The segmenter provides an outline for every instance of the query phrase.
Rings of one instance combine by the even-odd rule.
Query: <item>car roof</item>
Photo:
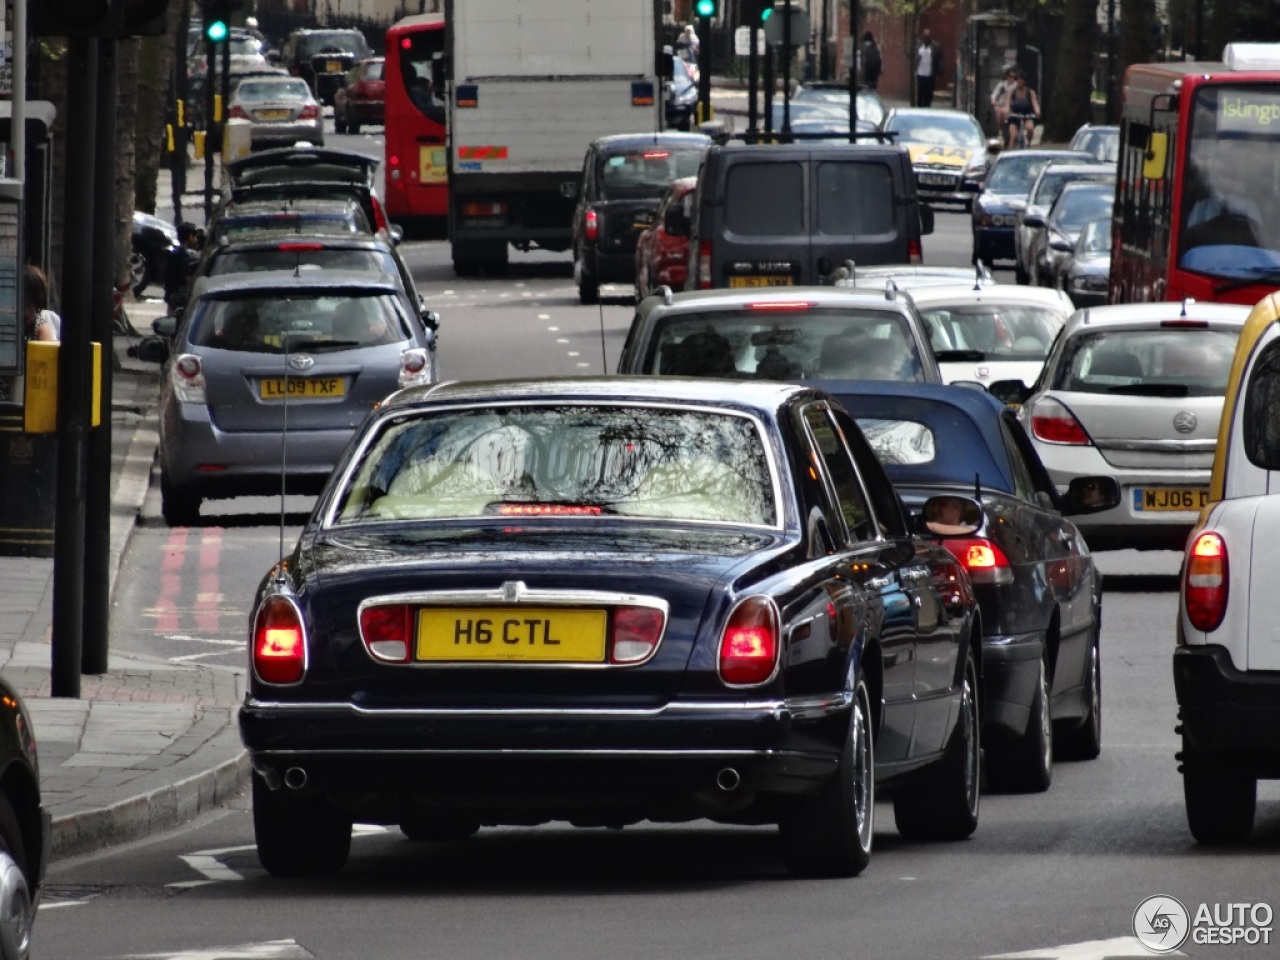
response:
[[[1093,166],[1100,165],[1088,151],[1067,149],[1044,149],[1029,148],[1012,151],[1004,151],[998,154],[993,161],[993,165],[1005,159],[1013,160],[1020,159],[1039,159],[1048,158],[1050,162],[1056,162],[1079,161],[1079,164],[1087,164]]]
[[[859,380],[855,381],[818,381],[812,385],[836,397],[856,419],[914,420],[929,425],[934,436],[935,456],[929,463],[909,465],[884,463],[886,471],[894,482],[906,485],[947,483],[974,486],[975,480],[984,488],[1013,492],[1014,486],[999,424],[1005,406],[984,390],[964,386]]]
[[[329,270],[299,273],[289,270],[274,270],[200,277],[193,293],[194,297],[222,298],[230,294],[268,292],[280,290],[349,290],[375,292],[402,293],[398,279],[385,274],[368,271],[351,271]]]
[[[738,291],[722,289],[691,291],[672,295],[669,301],[660,293],[643,300],[637,310],[646,317],[657,309],[672,312],[708,311],[718,308],[728,311],[737,311],[752,303],[782,303],[802,300],[815,306],[842,306],[885,310],[900,313],[909,311],[909,307],[901,298],[891,297],[880,291],[869,291],[831,286],[790,286],[769,288],[755,288]]]
[[[820,400],[824,396],[810,386],[768,381],[727,381],[716,379],[643,376],[570,377],[484,381],[447,381],[400,391],[385,402],[382,408],[390,409],[422,403],[488,404],[513,401],[541,402],[605,400],[640,402],[665,402],[744,410],[769,417],[788,399],[797,395],[808,395]]]
[[[599,138],[593,142],[593,146],[603,149],[635,147],[653,144],[664,144],[698,146],[705,146],[711,143],[710,137],[705,134],[688,132],[662,131],[660,132],[615,134]]]
[[[1100,306],[1079,310],[1069,318],[1064,331],[1064,336],[1112,328],[1149,328],[1157,326],[1163,321],[1186,319],[1192,321],[1208,321],[1216,325],[1242,327],[1249,314],[1251,307],[1244,305],[1213,303],[1198,303],[1188,299],[1180,303],[1176,301],[1164,301],[1149,303]]]
[[[1114,177],[1116,173],[1116,164],[1112,162],[1075,163],[1059,161],[1052,161],[1041,170],[1039,177],[1044,177],[1049,170],[1056,174],[1060,173],[1092,175],[1105,171]]]
[[[1028,286],[1013,284],[994,284],[982,286],[976,289],[973,283],[965,284],[930,286],[909,289],[906,293],[918,307],[923,308],[949,303],[1015,303],[1050,307],[1059,306],[1065,307],[1068,313],[1075,312],[1072,302],[1063,291],[1053,288]]]
[[[854,157],[861,153],[870,156],[906,156],[907,147],[889,142],[873,142],[841,143],[806,141],[802,143],[784,144],[773,144],[763,150],[759,144],[745,142],[713,143],[709,153],[721,153],[735,158],[745,156],[760,162],[794,160],[799,157],[824,159],[840,153]]]

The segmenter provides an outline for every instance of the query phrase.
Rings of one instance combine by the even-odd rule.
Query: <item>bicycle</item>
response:
[[[1031,140],[1033,135],[1029,135],[1027,129],[1027,121],[1031,121],[1033,131],[1035,125],[1039,123],[1041,118],[1035,114],[1008,113],[1005,119],[1006,127],[1016,121],[1017,129],[1017,134],[1014,144],[1008,149],[1024,149],[1031,145]]]

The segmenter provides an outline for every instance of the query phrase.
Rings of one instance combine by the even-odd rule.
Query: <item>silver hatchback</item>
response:
[[[305,81],[296,77],[283,76],[246,79],[238,85],[228,104],[228,117],[250,121],[250,147],[285,146],[301,141],[320,146],[324,145],[324,128],[321,108]]]
[[[160,443],[162,512],[169,525],[193,525],[204,499],[276,493],[283,487],[298,493],[317,493],[350,438],[371,410],[399,388],[435,381],[434,337],[394,277],[332,271],[313,276],[274,271],[200,279],[176,333],[162,380]]]
[[[1206,503],[1227,379],[1235,345],[1250,308],[1236,305],[1167,302],[1099,307],[1075,312],[1068,320],[1047,361],[1040,379],[1018,414],[1058,490],[1065,492],[1075,477],[1110,475],[1116,479],[1122,494],[1119,506],[1075,519],[1091,548],[1181,549],[1200,510]]]

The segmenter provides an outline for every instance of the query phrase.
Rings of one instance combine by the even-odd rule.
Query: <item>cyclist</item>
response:
[[[1023,72],[1019,71],[1015,80],[1015,87],[1009,94],[1008,100],[1007,129],[1007,147],[1011,149],[1031,144],[1035,124],[1040,115],[1040,106],[1036,92],[1028,86],[1026,76]]]

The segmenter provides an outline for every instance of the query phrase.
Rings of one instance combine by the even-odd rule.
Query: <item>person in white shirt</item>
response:
[[[996,129],[1001,133],[1002,139],[1009,110],[1010,95],[1016,86],[1017,69],[1012,65],[1007,65],[1003,79],[996,84],[991,93],[990,101],[993,108],[996,125]]]
[[[932,39],[930,30],[926,28],[922,31],[920,41],[915,53],[916,105],[922,107],[931,107],[937,77],[942,75],[942,55],[941,46]]]

